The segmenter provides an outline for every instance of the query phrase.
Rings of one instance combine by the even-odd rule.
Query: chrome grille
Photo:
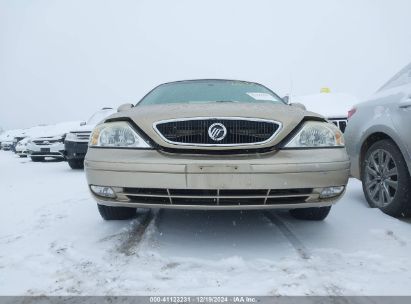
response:
[[[347,125],[347,118],[340,118],[336,119],[332,118],[333,119],[328,120],[338,127],[341,131],[342,132],[344,133]]]
[[[37,145],[48,145],[56,143],[63,142],[60,138],[59,140],[33,140],[32,142]]]
[[[73,132],[77,137],[77,139],[87,141],[89,140],[91,134],[92,133],[88,131],[86,132]]]
[[[117,194],[126,196],[132,202],[138,203],[157,204],[186,205],[219,206],[217,205],[264,205],[291,204],[304,203],[313,193],[313,188],[283,189],[255,189],[251,190],[237,189],[228,190],[210,189],[175,189],[153,188],[124,188],[122,192]]]
[[[186,119],[180,119],[156,122],[154,127],[158,134],[167,142],[174,144],[205,146],[223,146],[244,145],[259,144],[267,142],[274,138],[282,125],[278,122],[269,120],[240,118],[190,118]],[[221,124],[225,127],[226,131],[224,138],[216,140],[211,137],[209,130],[214,124]]]

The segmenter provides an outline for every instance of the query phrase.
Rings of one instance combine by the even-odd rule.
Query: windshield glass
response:
[[[159,86],[146,95],[139,104],[145,105],[179,103],[186,103],[188,104],[199,103],[232,102],[245,103],[265,103],[284,104],[280,97],[265,87],[261,85],[254,83],[240,81],[218,80],[195,80],[193,81],[184,81],[164,84]]]
[[[95,125],[110,115],[116,112],[115,110],[111,109],[106,109],[97,112],[90,117],[87,122],[87,125]]]

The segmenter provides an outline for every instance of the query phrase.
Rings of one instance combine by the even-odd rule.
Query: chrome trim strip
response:
[[[172,119],[157,121],[152,124],[153,128],[158,135],[166,142],[170,144],[177,145],[191,146],[214,147],[223,147],[244,146],[259,145],[267,143],[273,140],[282,129],[283,126],[281,122],[273,120],[261,119],[257,118],[237,117],[186,117],[184,118]],[[207,144],[185,143],[176,142],[166,139],[158,129],[157,126],[159,124],[171,122],[188,121],[191,120],[238,120],[263,122],[274,123],[278,125],[278,128],[269,139],[259,142],[248,143],[238,144]]]
[[[163,195],[157,194],[159,195],[153,194],[136,194],[124,192],[121,192],[117,194],[119,194],[127,196],[139,197],[170,198],[170,199],[175,198],[182,198],[205,199],[243,199],[241,198],[247,199],[251,199],[255,198],[260,199],[278,198],[297,197],[302,197],[311,196],[316,193],[299,194],[281,195],[267,195],[269,196],[261,195],[250,195],[238,196],[240,195],[232,196],[221,196],[217,195],[213,196],[201,195]],[[169,192],[168,188],[166,192]]]

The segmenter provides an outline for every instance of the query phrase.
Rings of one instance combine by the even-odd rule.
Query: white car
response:
[[[7,141],[2,141],[1,144],[1,149],[5,151],[11,150],[11,149],[13,145],[13,141],[5,140]]]
[[[18,156],[23,157],[27,157],[28,153],[28,149],[27,146],[30,139],[31,138],[27,137],[21,140],[16,144],[15,151]]]
[[[29,155],[32,161],[36,162],[43,161],[48,157],[64,160],[65,158],[64,143],[66,135],[71,129],[80,124],[80,122],[65,122],[54,125],[50,125],[42,127],[36,130],[31,132],[37,134],[30,139],[27,145]]]
[[[61,135],[39,137],[28,141],[28,152],[32,161],[37,162],[45,160],[45,157],[51,157],[57,159],[64,159],[64,140],[65,134],[59,134]]]
[[[291,102],[295,102],[302,103],[306,108],[308,110],[322,115],[337,126],[344,133],[347,125],[347,118],[349,110],[351,109],[353,105],[359,102],[358,98],[346,93],[333,93],[327,88],[322,88],[320,94],[315,94],[303,96],[293,96]]]

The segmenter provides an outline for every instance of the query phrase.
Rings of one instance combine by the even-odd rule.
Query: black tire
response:
[[[122,207],[114,207],[97,204],[98,208],[100,214],[104,220],[124,220],[133,218],[136,214],[136,209],[134,208]]]
[[[289,210],[290,214],[295,218],[300,220],[321,221],[325,219],[328,215],[331,209],[331,205],[326,207],[319,207],[307,208],[295,209]]]
[[[388,139],[384,139],[377,142],[370,146],[365,155],[364,160],[361,165],[361,180],[364,194],[369,205],[373,208],[378,208],[385,213],[394,217],[407,217],[411,216],[411,180],[407,165],[401,152],[394,142]],[[397,170],[396,174],[393,178],[385,176],[385,179],[394,180],[397,184],[397,191],[393,187],[390,191],[392,201],[384,206],[378,206],[371,197],[369,185],[367,185],[367,166],[370,156],[378,150],[382,150],[389,153],[392,158],[392,166],[395,166]]]
[[[72,169],[84,169],[84,159],[68,159],[67,161],[69,165]]]
[[[45,157],[31,156],[31,160],[34,162],[43,162],[45,159]]]

